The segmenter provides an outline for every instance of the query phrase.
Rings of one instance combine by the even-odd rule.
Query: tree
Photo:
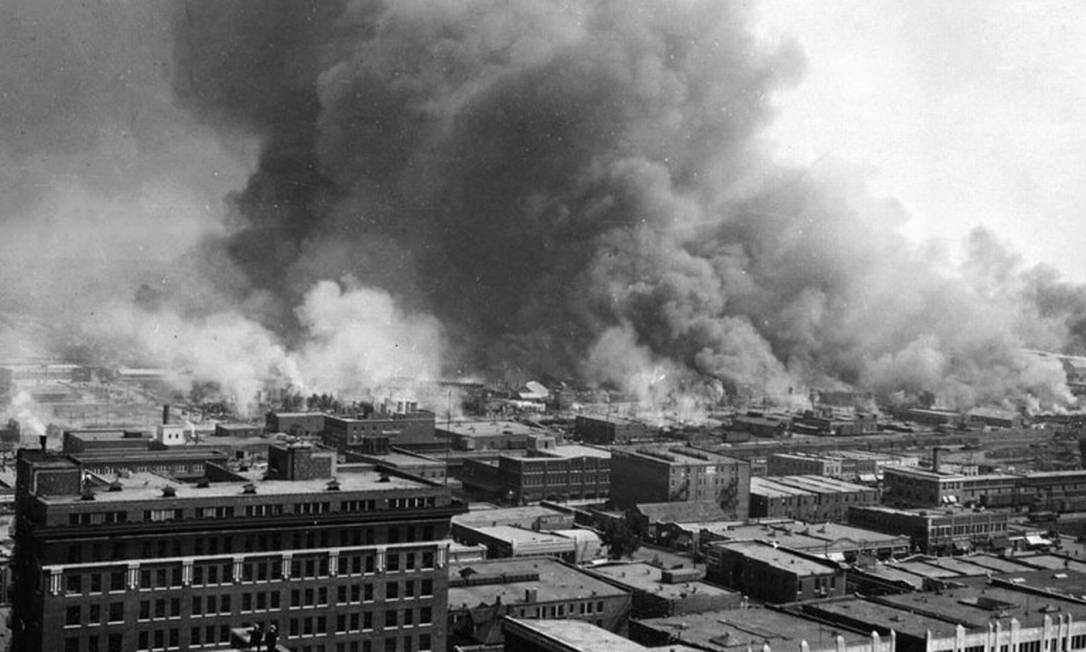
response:
[[[608,554],[611,559],[618,559],[624,557],[628,557],[641,546],[641,538],[626,520],[607,520],[600,533],[602,542],[608,547]]]

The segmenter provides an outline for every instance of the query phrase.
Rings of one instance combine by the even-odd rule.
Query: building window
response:
[[[108,619],[110,623],[124,622],[124,602],[114,602],[109,604]]]
[[[81,624],[81,608],[78,606],[70,606],[66,608],[65,623],[67,625],[77,625]]]

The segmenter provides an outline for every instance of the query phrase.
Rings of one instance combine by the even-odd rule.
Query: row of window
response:
[[[436,496],[393,498],[382,501],[383,505],[376,500],[368,499],[338,501],[338,509],[333,510],[333,502],[325,501],[245,505],[240,515],[234,506],[208,506],[191,509],[171,508],[144,510],[141,515],[144,522],[163,522],[188,518],[205,519],[232,518],[238,515],[251,516],[273,516],[289,514],[305,515],[330,513],[334,511],[343,512],[371,512],[382,508],[390,510],[426,508],[436,507]],[[69,525],[89,525],[130,522],[132,513],[125,511],[69,513]]]
[[[341,546],[377,545],[377,528],[364,528],[355,527],[336,530],[327,529],[300,531],[292,534],[270,533],[247,534],[242,537],[231,535],[199,535],[187,539],[180,536],[141,541],[137,552],[136,541],[112,541],[106,549],[102,543],[96,542],[87,547],[83,544],[73,544],[68,547],[67,563],[81,563],[86,555],[91,560],[102,560],[106,551],[111,560],[127,559],[138,556],[145,558],[174,556],[232,554],[235,548],[249,553],[281,551],[285,548],[295,550]],[[385,543],[433,541],[435,533],[434,525],[419,526],[389,526],[380,528],[385,534]]]
[[[181,598],[159,598],[152,600],[143,600],[139,602],[138,621],[148,621],[178,619],[183,616]],[[191,597],[190,617],[196,617],[231,614],[235,604],[230,594]],[[385,586],[385,600],[393,600],[433,596],[433,580],[388,582]],[[103,608],[99,603],[85,605],[70,605],[65,610],[65,625],[72,627],[102,626]],[[280,591],[241,593],[240,609],[242,613],[255,611],[278,610],[281,605]],[[292,608],[327,607],[329,602],[329,591],[327,587],[291,590],[289,603]],[[374,584],[337,586],[337,605],[374,601]],[[431,623],[432,614],[430,606],[422,606],[416,611],[410,607],[385,618],[385,623],[409,625]],[[372,629],[372,612],[357,612],[351,615],[343,614],[336,622],[338,632]],[[125,622],[124,602],[112,602],[107,605],[104,614],[109,625]],[[322,636],[326,631],[323,616],[318,616],[319,625],[314,631]]]
[[[109,572],[67,573],[65,579],[65,592],[71,594],[94,593],[126,591],[126,570],[117,570]],[[234,561],[195,562],[192,566],[191,585],[196,586],[212,586],[235,583]],[[401,552],[389,551],[385,553],[385,571],[392,572],[434,569],[435,555],[433,550]],[[138,589],[180,588],[183,584],[183,567],[179,564],[169,567],[140,569]],[[282,558],[249,561],[242,564],[240,582],[259,582],[284,580]],[[289,567],[291,578],[311,578],[331,577],[330,559],[326,554],[318,557],[293,558]],[[342,553],[339,559],[338,576],[372,574],[376,572],[376,555],[372,553]]]

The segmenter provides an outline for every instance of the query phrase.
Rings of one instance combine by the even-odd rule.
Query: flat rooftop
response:
[[[585,445],[571,444],[563,444],[541,451],[551,455],[566,458],[587,457],[603,459],[611,459],[611,452],[608,450]]]
[[[403,466],[420,466],[445,467],[445,462],[425,456],[393,451],[386,454],[376,455],[364,455],[364,457],[376,463],[384,463],[398,467]]]
[[[995,576],[996,581],[1011,583],[1015,586],[1026,587],[1076,599],[1082,599],[1082,596],[1086,596],[1086,574],[1080,571],[1066,570],[1054,571],[1050,570],[1033,570],[1022,572],[1018,572]]]
[[[529,426],[520,422],[510,421],[480,420],[465,420],[461,421],[454,421],[449,424],[437,424],[438,429],[450,433],[455,436],[471,438],[482,437],[491,437],[505,435],[517,435],[546,434],[547,430]]]
[[[575,545],[572,540],[562,536],[544,533],[508,525],[497,525],[495,526],[466,526],[489,537],[517,545]]]
[[[820,563],[803,556],[769,544],[753,541],[737,541],[733,542],[716,542],[710,545],[738,552],[750,559],[756,560],[776,567],[785,569],[798,575],[817,575],[834,572],[833,565]]]
[[[775,476],[769,480],[779,485],[783,485],[805,490],[814,493],[851,493],[873,491],[871,487],[847,482],[834,478],[815,475],[793,475],[791,476]]]
[[[256,496],[276,495],[280,496],[299,495],[321,495],[332,498],[343,493],[357,491],[376,492],[392,492],[416,489],[434,489],[430,485],[390,475],[386,481],[380,481],[381,476],[375,472],[355,472],[335,476],[341,489],[337,492],[328,491],[327,486],[332,477],[307,480],[260,480],[224,482],[212,482],[206,487],[199,487],[169,479],[163,476],[147,473],[137,473],[128,478],[119,479],[124,488],[120,491],[95,490],[94,494],[96,503],[119,503],[163,498],[162,491],[166,485],[174,487],[175,495],[169,501],[199,501],[211,498],[244,495],[243,487],[251,482],[256,487]],[[81,502],[80,495],[54,496],[39,498],[48,504],[60,504]]]
[[[658,630],[670,632],[675,640],[700,646],[705,649],[744,650],[750,649],[759,650],[767,643],[773,650],[799,650],[801,641],[808,641],[812,650],[830,649],[834,646],[833,636],[842,635],[847,647],[869,643],[869,636],[830,626],[789,613],[757,607],[742,609],[725,610],[641,620],[642,624]]]
[[[766,477],[750,477],[750,493],[755,495],[764,496],[768,498],[784,498],[800,496],[813,496],[813,492],[776,482],[772,478]]]
[[[473,510],[454,516],[452,521],[458,524],[475,527],[496,525],[500,523],[523,522],[531,522],[541,518],[573,520],[573,515],[540,505],[530,505],[528,506],[492,509]]]
[[[696,580],[674,583],[664,583],[663,578],[663,570],[646,562],[624,564],[604,565],[592,568],[593,573],[606,576],[615,582],[630,588],[650,593],[656,596],[674,600],[684,598],[692,593],[702,596],[734,596],[738,593]]]
[[[623,448],[623,452],[644,458],[672,465],[705,465],[721,463],[733,464],[742,462],[734,458],[713,452],[682,446],[638,446]]]
[[[909,613],[892,606],[863,599],[852,598],[838,601],[825,601],[809,606],[813,613],[853,620],[869,625],[872,629],[884,627],[917,638],[924,639],[928,630],[935,636],[955,636],[956,624],[943,619],[918,613]]]
[[[960,582],[967,584],[962,588],[949,588],[937,593],[915,593],[879,596],[878,601],[900,609],[906,614],[910,612],[938,617],[954,623],[959,623],[968,628],[985,628],[996,618],[1004,622],[1004,628],[1009,629],[1010,618],[1017,618],[1023,627],[1039,626],[1047,615],[1055,620],[1058,615],[1071,615],[1074,621],[1086,618],[1086,604],[1051,596],[1039,596],[987,583],[987,578],[961,578]]]
[[[738,524],[709,530],[729,540],[766,540],[777,541],[783,546],[802,549],[827,546],[838,548],[832,544],[839,543],[843,545],[871,543],[899,543],[906,546],[910,543],[907,537],[883,533],[856,527],[827,522],[814,524],[796,521],[792,522],[755,524]]]
[[[450,586],[448,590],[448,607],[450,611],[463,608],[473,609],[482,604],[492,605],[499,597],[504,605],[525,604],[527,590],[536,590],[536,603],[559,602],[597,597],[611,597],[627,595],[625,591],[554,559],[543,557],[515,558],[449,563],[449,579],[455,581],[460,574],[470,569],[468,577],[476,578],[481,583],[464,586]],[[503,575],[512,578],[537,573],[539,580],[528,580],[505,582],[501,579]],[[493,583],[482,583],[489,577],[495,578]]]
[[[506,620],[512,622],[514,627],[521,627],[555,642],[572,650],[591,650],[595,652],[646,652],[650,649],[619,635],[585,621],[577,620],[517,619],[506,616]]]

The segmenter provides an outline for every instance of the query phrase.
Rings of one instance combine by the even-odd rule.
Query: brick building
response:
[[[707,576],[709,580],[757,599],[773,603],[780,603],[842,595],[846,592],[845,571],[835,563],[814,555],[796,552],[761,541],[715,542],[707,546]]]
[[[567,564],[548,558],[527,558],[470,562],[449,565],[448,616],[448,629],[451,641],[462,644],[500,644],[502,640],[501,622],[504,616],[542,620],[573,619],[593,624],[612,632],[625,633],[630,614],[631,598],[629,593]]]
[[[265,417],[265,430],[269,433],[285,433],[293,436],[304,437],[318,436],[324,429],[326,415],[322,412],[277,412],[273,411],[267,413]]]
[[[606,500],[610,493],[610,468],[611,452],[589,446],[565,445],[529,451],[523,456],[499,455],[496,461],[465,459],[461,477],[464,487],[483,497],[518,504],[544,500],[593,499]]]
[[[371,411],[358,414],[352,417],[340,416],[327,416],[324,421],[324,428],[321,436],[325,445],[341,451],[368,454],[381,454],[389,452],[391,447],[410,448],[429,448],[435,443],[435,415],[431,412],[422,410],[404,414]]]
[[[878,504],[880,495],[876,488],[846,482],[834,478],[811,475],[781,476],[762,478],[750,478],[750,517],[755,518],[789,518],[808,521],[845,521],[850,506]]]
[[[908,536],[915,550],[931,555],[960,553],[978,549],[987,549],[995,543],[1001,546],[1008,534],[1008,516],[1007,512],[987,511],[976,511],[958,508],[924,509],[904,509],[882,506],[858,506],[850,509],[848,515],[849,524],[877,531]]]
[[[738,607],[743,600],[742,595],[701,581],[705,573],[703,569],[691,567],[672,569],[663,569],[645,562],[599,565],[585,571],[632,594],[631,617],[641,619],[734,608]]]
[[[578,415],[575,420],[574,433],[584,442],[609,445],[614,444],[626,445],[632,442],[650,439],[653,433],[645,423],[638,420],[615,416],[592,416]]]
[[[271,446],[268,479],[185,485],[159,475],[141,475],[98,489],[84,482],[84,469],[69,456],[21,449],[17,462],[14,578],[18,586],[12,612],[14,648],[23,651],[107,651],[223,649],[234,630],[257,623],[278,625],[281,643],[291,649],[319,649],[352,652],[444,650],[446,601],[445,539],[451,516],[463,510],[440,485],[390,474],[355,472],[334,478],[330,460],[301,447]]]
[[[699,501],[717,502],[733,518],[746,518],[749,510],[750,492],[750,467],[747,462],[715,453],[689,447],[650,447],[613,450],[611,463],[612,475],[611,499],[619,506],[628,508],[640,503]]]

